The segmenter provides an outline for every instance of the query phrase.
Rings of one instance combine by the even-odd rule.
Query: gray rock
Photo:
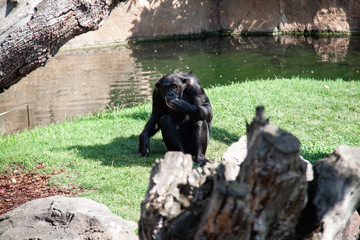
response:
[[[85,239],[93,240],[97,239],[106,240],[128,239],[126,240],[138,239],[129,222],[111,212],[106,206],[89,199],[83,198],[73,198],[61,196],[55,196],[34,200],[26,203],[11,211],[0,216],[0,239],[4,240],[31,239],[72,239],[70,240]]]

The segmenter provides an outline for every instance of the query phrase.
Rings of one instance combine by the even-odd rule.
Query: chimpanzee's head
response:
[[[187,86],[189,80],[190,74],[183,74],[179,73],[181,74],[169,74],[164,76],[155,84],[156,88],[160,90],[163,98],[167,106],[171,108],[170,102],[173,100],[182,99],[183,93]]]

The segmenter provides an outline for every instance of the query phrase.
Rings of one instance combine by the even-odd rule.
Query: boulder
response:
[[[0,216],[0,239],[4,240],[27,239],[69,239],[74,240],[79,239],[97,239],[108,240],[124,239],[133,240],[138,239],[129,222],[111,212],[106,206],[89,199],[83,198],[74,198],[62,196],[54,196],[38,199],[28,202],[20,206],[15,209]]]

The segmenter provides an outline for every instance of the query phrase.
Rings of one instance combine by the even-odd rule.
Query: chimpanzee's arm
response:
[[[150,148],[150,138],[159,131],[159,125],[158,127],[159,120],[164,111],[164,104],[162,100],[161,95],[159,91],[155,89],[153,93],[152,113],[150,117],[143,130],[139,136],[139,150],[137,154],[135,154],[139,157],[145,156],[149,156]]]
[[[206,120],[207,122],[211,122],[213,117],[212,106],[211,108],[210,102],[206,102],[206,103],[199,107],[199,109],[196,114],[197,115],[197,119],[202,120]]]
[[[175,110],[182,113],[191,115],[191,117],[195,120],[205,120],[209,122],[211,121],[212,117],[212,109],[210,103],[204,103],[204,104],[200,106],[194,105],[196,104],[191,104],[181,99],[176,99],[178,100],[174,100],[170,103],[174,110]]]
[[[159,130],[158,123],[158,117],[155,115],[151,115],[150,119],[148,121],[145,126],[143,131],[142,132],[139,136],[139,150],[137,154],[138,157],[147,156],[149,155],[150,149],[150,138]]]
[[[181,99],[173,100],[170,103],[173,109],[181,113],[188,114],[190,115],[192,119],[197,120],[206,120],[207,122],[211,122],[213,115],[212,108],[209,100],[203,89],[199,86],[198,87],[197,91],[192,90],[190,96],[192,97],[191,102],[193,102],[194,103],[190,103]]]

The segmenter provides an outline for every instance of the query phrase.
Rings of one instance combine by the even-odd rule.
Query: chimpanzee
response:
[[[211,104],[207,96],[196,77],[190,72],[188,73],[167,74],[157,81],[153,93],[152,114],[139,137],[139,151],[136,156],[148,156],[150,149],[150,139],[160,128],[167,150],[170,151],[180,151],[191,154],[195,158],[194,161],[199,165],[203,165],[208,161],[205,157],[205,153],[209,142],[209,138],[211,127],[211,123],[213,115]]]

